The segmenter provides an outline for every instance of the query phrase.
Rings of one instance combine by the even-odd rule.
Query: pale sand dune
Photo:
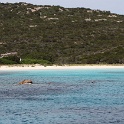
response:
[[[103,68],[103,69],[118,68],[123,68],[124,70],[124,65],[73,65],[69,66],[71,65],[57,66],[58,65],[49,66],[35,65],[14,65],[8,66],[2,65],[4,66],[0,66],[0,71],[7,70],[12,70],[12,71],[16,70],[20,71],[18,70],[45,70],[54,69],[52,70],[57,69],[98,69]]]

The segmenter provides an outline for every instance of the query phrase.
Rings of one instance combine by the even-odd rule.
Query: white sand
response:
[[[16,71],[22,70],[20,71],[25,70],[46,70],[47,68],[47,70],[51,69],[55,70],[53,69],[101,69],[99,68],[107,69],[114,68],[112,69],[117,68],[123,68],[124,70],[124,65],[75,65],[77,66],[73,65],[69,66],[70,65],[61,66],[52,65],[54,66],[48,66],[44,67],[46,66],[36,65],[16,65],[6,66],[2,65],[4,66],[0,66],[0,71],[6,70],[4,71],[10,70],[14,71],[18,70]]]

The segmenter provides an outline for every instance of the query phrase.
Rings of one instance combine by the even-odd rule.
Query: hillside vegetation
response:
[[[65,8],[58,6],[45,6],[35,5],[24,3],[13,3],[15,4],[7,3],[0,3],[0,54],[11,52],[17,52],[18,56],[22,58],[23,62],[28,63],[36,61],[34,63],[41,62],[39,63],[45,62],[49,64],[107,64],[124,63],[124,15],[113,14],[108,11],[93,10],[84,8]],[[0,63],[4,64],[6,58],[0,58]]]

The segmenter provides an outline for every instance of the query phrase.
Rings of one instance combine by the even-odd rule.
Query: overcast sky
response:
[[[94,9],[98,9],[102,10],[111,11],[112,13],[123,14],[124,16],[124,0],[0,0],[1,3],[5,3],[7,2],[11,3],[20,2],[25,2],[34,4],[43,5],[59,5],[65,7],[82,7]]]

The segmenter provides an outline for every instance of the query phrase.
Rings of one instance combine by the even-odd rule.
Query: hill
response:
[[[22,63],[37,63],[72,64],[97,64],[101,63],[103,64],[124,63],[124,15],[120,15],[112,13],[108,11],[92,10],[88,8],[66,8],[58,6],[48,6],[34,5],[26,3],[0,3],[0,54],[10,53],[13,52],[17,52],[19,57],[24,61]],[[0,62],[1,64],[7,63],[3,59],[9,59],[12,57],[1,57]]]

